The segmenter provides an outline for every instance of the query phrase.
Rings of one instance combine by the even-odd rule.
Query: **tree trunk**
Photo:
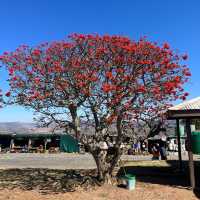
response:
[[[120,150],[118,150],[116,149],[115,153],[113,155],[109,154],[108,150],[102,150],[99,148],[98,148],[93,151],[91,151],[91,153],[95,161],[97,168],[97,178],[100,183],[103,184],[107,183],[108,184],[112,184],[113,182],[113,178],[115,178],[113,174],[114,169],[118,162],[120,157]]]
[[[73,129],[74,130],[76,139],[78,140],[80,136],[80,122],[79,118],[77,114],[77,107],[73,104],[72,103],[69,107],[69,108],[71,115],[72,119]]]

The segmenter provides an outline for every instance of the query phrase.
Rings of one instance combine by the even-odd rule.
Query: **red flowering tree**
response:
[[[126,37],[105,35],[103,36],[74,34],[70,36],[70,40],[65,40],[60,42],[46,43],[34,48],[22,46],[15,51],[10,53],[5,53],[1,58],[2,62],[6,65],[9,72],[10,91],[5,95],[8,96],[8,103],[16,103],[35,110],[37,113],[41,113],[49,123],[53,121],[63,127],[72,129],[76,135],[86,145],[96,161],[99,179],[103,181],[109,180],[115,166],[121,154],[121,144],[125,135],[124,130],[127,124],[131,125],[134,120],[142,119],[147,120],[149,116],[162,115],[171,101],[178,99],[185,99],[188,94],[183,91],[183,85],[191,74],[186,66],[182,64],[183,60],[187,59],[187,55],[179,55],[170,49],[167,43],[161,46],[156,43],[147,41],[145,38],[135,42]],[[106,139],[109,134],[109,126],[115,126],[116,141],[111,144],[112,152],[105,145]],[[93,136],[89,138],[84,136],[84,132],[81,132],[83,123],[94,128]]]

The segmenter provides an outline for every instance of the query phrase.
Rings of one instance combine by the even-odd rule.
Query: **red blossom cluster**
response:
[[[33,48],[23,45],[13,52],[5,52],[0,58],[3,64],[6,65],[9,72],[9,77],[10,91],[6,93],[6,97],[11,97],[16,102],[20,99],[22,104],[29,104],[42,101],[51,104],[53,100],[53,106],[59,105],[60,100],[65,100],[67,106],[72,101],[77,103],[87,101],[92,97],[100,102],[105,104],[108,110],[112,110],[108,121],[111,122],[115,118],[113,113],[120,111],[130,111],[136,113],[140,112],[137,107],[143,107],[145,101],[151,100],[153,102],[162,102],[163,107],[168,102],[179,98],[184,100],[188,94],[183,92],[183,85],[191,74],[189,70],[185,65],[180,65],[181,61],[187,59],[187,55],[178,55],[170,49],[169,44],[165,43],[161,47],[156,43],[148,41],[143,38],[138,41],[134,41],[126,37],[105,35],[104,36],[94,35],[72,34],[68,40],[50,43],[45,43]]]

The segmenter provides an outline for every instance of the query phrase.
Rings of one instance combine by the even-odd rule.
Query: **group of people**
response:
[[[159,160],[161,157],[161,160],[167,160],[167,155],[165,143],[161,141],[162,142],[158,143],[152,144],[151,148],[151,152],[153,156],[152,159],[153,160]]]
[[[129,148],[128,153],[129,155],[136,154],[141,154],[148,151],[148,147],[147,142],[143,141],[136,141],[138,142],[134,142],[131,146],[131,148]]]

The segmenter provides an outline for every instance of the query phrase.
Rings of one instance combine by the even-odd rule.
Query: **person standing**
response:
[[[138,153],[138,144],[137,143],[138,142],[134,143],[134,149],[135,153]]]
[[[161,160],[167,160],[166,146],[166,143],[165,142],[161,140],[160,145],[160,150]]]
[[[153,145],[152,152],[153,155],[152,160],[159,160],[160,152],[160,150],[159,143],[155,143],[157,144]]]
[[[145,151],[146,147],[145,142],[143,142],[142,145],[142,152]]]
[[[138,152],[139,153],[141,153],[141,144],[139,140],[137,144]]]

